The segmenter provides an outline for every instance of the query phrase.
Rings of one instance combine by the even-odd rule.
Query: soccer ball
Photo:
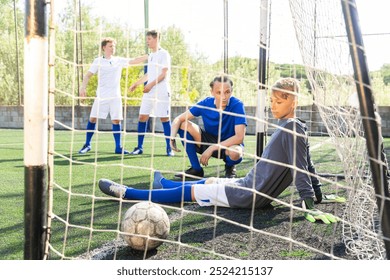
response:
[[[136,250],[141,250],[141,251],[154,249],[161,245],[164,241],[160,240],[149,239],[151,238],[166,239],[170,230],[170,222],[167,213],[159,205],[146,201],[145,202],[141,202],[134,205],[127,210],[124,216],[121,226],[122,235],[127,244],[132,248]]]

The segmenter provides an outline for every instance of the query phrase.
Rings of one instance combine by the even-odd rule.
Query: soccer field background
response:
[[[83,144],[85,136],[84,132],[57,131],[55,135],[54,179],[56,185],[54,189],[54,213],[71,224],[76,224],[79,228],[70,230],[67,237],[66,255],[75,257],[117,238],[117,233],[109,230],[114,228],[118,221],[118,216],[130,206],[122,205],[125,209],[119,209],[119,204],[100,192],[97,186],[97,181],[101,178],[106,178],[139,188],[149,188],[153,169],[161,170],[167,178],[173,179],[175,171],[179,171],[188,168],[189,163],[184,152],[177,153],[175,157],[170,158],[165,155],[165,141],[160,134],[146,136],[145,141],[144,154],[139,156],[123,156],[114,154],[114,140],[111,132],[95,134],[91,152],[86,155],[78,155],[77,152]],[[23,259],[24,233],[23,225],[24,193],[23,130],[0,129],[0,168],[1,172],[0,189],[0,259],[7,260]],[[330,144],[325,144],[327,137],[309,137],[312,148],[312,158],[319,173],[342,173],[342,167],[335,151]],[[255,153],[255,136],[247,136],[245,140],[246,155],[243,162],[237,166],[238,176],[243,177],[254,164],[254,159],[249,155]],[[222,160],[212,159],[209,166],[205,168],[205,176],[224,176],[224,166]],[[52,242],[61,253],[63,243],[62,235],[56,235],[56,231],[62,231],[66,230],[63,223],[53,222],[53,229]],[[136,146],[136,135],[128,132],[123,138],[126,149],[130,150]],[[387,156],[390,157],[390,138],[385,138],[384,142]],[[88,229],[92,222],[95,230],[92,241],[86,242],[91,234]],[[170,231],[175,230],[177,225],[173,224]],[[69,192],[74,196],[69,200]],[[195,223],[196,219],[187,222]]]

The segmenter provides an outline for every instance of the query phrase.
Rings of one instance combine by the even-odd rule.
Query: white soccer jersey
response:
[[[161,93],[165,94],[170,93],[170,78],[171,62],[171,58],[168,52],[165,49],[161,48],[159,50],[153,53],[149,54],[148,61],[148,67],[147,71],[148,79],[148,83],[155,81],[160,74],[164,68],[169,68],[165,79],[156,85],[151,89],[150,93],[157,93],[157,94]]]
[[[97,57],[93,62],[88,71],[94,74],[98,74],[98,88],[97,86],[96,96],[101,98],[120,97],[121,95],[120,85],[121,73],[123,68],[127,67],[130,59],[125,58],[121,57],[112,57],[109,59],[102,57]]]

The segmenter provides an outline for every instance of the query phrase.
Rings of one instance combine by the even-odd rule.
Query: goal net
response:
[[[376,203],[376,198],[372,185],[362,124],[355,95],[356,89],[345,26],[340,1],[281,1],[270,1],[267,7],[260,5],[268,2],[229,0],[229,12],[219,14],[220,22],[209,21],[209,30],[202,30],[204,39],[221,46],[221,52],[213,62],[191,28],[183,29],[174,25],[162,25],[162,47],[168,50],[172,57],[171,82],[172,119],[210,94],[209,82],[216,76],[222,74],[228,64],[228,75],[234,82],[234,96],[244,101],[248,123],[243,162],[237,165],[238,176],[243,177],[257,162],[255,133],[258,122],[266,127],[265,143],[278,125],[264,103],[265,119],[259,119],[256,115],[259,85],[269,89],[278,78],[290,76],[299,80],[302,88],[297,116],[307,122],[312,158],[318,174],[311,174],[322,182],[323,192],[347,197],[347,202],[342,204],[319,204],[317,209],[332,213],[341,220],[336,224],[310,223],[304,219],[296,189],[291,186],[273,201],[269,209],[234,209],[219,207],[201,207],[194,203],[183,203],[160,205],[168,214],[171,226],[169,235],[155,251],[138,251],[131,249],[122,239],[121,224],[125,211],[139,201],[127,200],[107,196],[99,190],[98,180],[104,178],[139,189],[152,189],[153,173],[158,170],[169,179],[188,168],[188,159],[184,151],[168,158],[165,153],[165,139],[160,120],[152,117],[145,134],[144,154],[136,156],[115,154],[110,119],[98,120],[91,144],[92,150],[84,156],[77,153],[85,141],[86,127],[97,84],[96,77],[91,78],[87,90],[87,99],[80,98],[78,90],[83,77],[95,57],[101,56],[100,42],[103,37],[114,37],[117,41],[117,56],[135,57],[145,53],[145,29],[129,24],[94,15],[92,6],[84,5],[78,1],[64,6],[53,25],[56,31],[51,34],[51,56],[54,67],[50,81],[51,95],[51,121],[49,155],[49,226],[45,257],[49,259],[384,259],[385,253]],[[143,89],[129,94],[128,89],[143,73],[143,66],[130,66],[122,71],[121,84],[124,117],[120,134],[122,146],[131,151],[137,144],[137,124]],[[260,45],[246,35],[239,36],[233,31],[243,26],[229,26],[230,34],[223,34],[223,20],[229,23],[242,16],[235,13],[239,5],[247,5],[245,21],[253,17],[255,24],[248,21],[247,33],[256,38],[260,32],[259,26],[261,9],[269,9],[269,26],[267,76],[265,84],[259,84],[257,71],[259,66],[257,55]],[[171,13],[177,12],[190,14],[189,22],[202,22],[209,12],[202,8],[203,1],[177,1],[180,6],[168,7]],[[224,165],[221,160],[211,159],[205,170],[206,176],[224,177]],[[144,8],[129,1],[122,1],[119,7],[128,12]],[[224,62],[223,43],[230,45],[229,59]],[[246,57],[239,51],[248,46],[250,54]],[[283,41],[286,49],[282,52],[276,51]],[[277,21],[288,16],[282,25]]]
[[[358,258],[367,259],[383,258],[385,253],[383,243],[379,241],[381,233],[379,229],[380,219],[377,206],[375,191],[373,187],[362,122],[359,110],[359,104],[351,56],[345,21],[340,1],[290,1],[294,25],[304,65],[309,78],[314,100],[332,142],[343,165],[348,201],[343,210],[343,240],[347,248],[348,253]],[[379,114],[375,120],[380,130],[381,122]],[[387,166],[386,160],[383,165]]]

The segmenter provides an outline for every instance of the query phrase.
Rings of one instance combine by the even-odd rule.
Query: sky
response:
[[[206,55],[211,62],[223,58],[224,42],[223,0],[149,0],[149,28],[162,29],[174,25],[182,30],[185,35],[186,41],[193,52],[200,52]],[[390,63],[390,18],[388,14],[390,7],[390,0],[356,0],[359,14],[361,28],[363,34],[382,34],[380,35],[364,35],[364,42],[368,64],[371,71],[377,70],[385,63]],[[228,0],[228,10],[229,56],[240,55],[257,59],[259,50],[260,16],[260,0]],[[301,61],[299,49],[296,42],[289,6],[287,0],[271,0],[272,9],[270,33],[270,47],[269,56],[271,61],[279,63],[300,63]],[[80,0],[84,3],[89,3],[94,7],[92,13],[104,17],[109,21],[119,21],[135,29],[144,30],[144,0]],[[61,11],[64,1],[56,1],[56,10]]]

